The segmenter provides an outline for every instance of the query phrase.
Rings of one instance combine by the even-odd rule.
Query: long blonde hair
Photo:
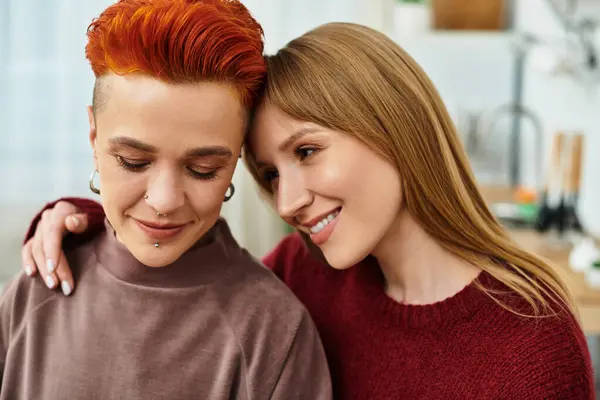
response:
[[[352,135],[396,166],[404,185],[403,197],[408,211],[428,233],[447,250],[464,260],[483,269],[520,295],[531,307],[532,313],[523,313],[509,307],[478,282],[476,284],[504,307],[520,315],[537,316],[555,311],[550,302],[572,311],[572,298],[567,287],[553,268],[541,259],[519,248],[510,238],[488,208],[475,182],[474,176],[454,125],[434,85],[420,67],[404,50],[383,34],[367,27],[349,23],[330,23],[319,27],[294,40],[274,55],[267,57],[267,79],[264,90],[264,99],[292,117]],[[272,189],[260,180],[249,145],[245,147],[245,159],[252,174],[267,193]]]

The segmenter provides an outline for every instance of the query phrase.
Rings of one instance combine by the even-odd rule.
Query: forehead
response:
[[[273,151],[288,138],[304,126],[309,124],[295,119],[281,111],[278,107],[266,101],[257,108],[252,127],[249,142],[254,152],[269,151]]]
[[[170,84],[142,75],[132,75],[122,76],[110,75],[102,79],[100,90],[104,99],[102,107],[98,111],[99,132],[119,130],[121,134],[140,136],[152,134],[172,135],[173,141],[178,133],[189,134],[201,133],[205,137],[211,137],[225,141],[237,140],[243,137],[246,120],[246,112],[233,85],[209,82],[186,84]]]

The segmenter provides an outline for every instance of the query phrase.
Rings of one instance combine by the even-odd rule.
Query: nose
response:
[[[185,191],[182,183],[177,174],[166,171],[157,171],[157,176],[149,181],[146,193],[147,198],[146,203],[158,213],[166,215],[171,214],[185,204]]]
[[[293,218],[298,212],[298,211],[312,203],[313,197],[309,190],[308,191],[302,179],[296,177],[297,179],[284,178],[284,177],[281,173],[278,179],[277,192],[277,206],[278,214],[283,218]]]

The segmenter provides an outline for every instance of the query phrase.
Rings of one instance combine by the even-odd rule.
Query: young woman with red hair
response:
[[[103,232],[66,255],[78,281],[77,295],[68,298],[48,290],[41,281],[18,278],[9,285],[0,301],[0,333],[1,399],[265,399],[331,399],[330,375],[322,346],[311,316],[288,288],[236,243],[220,213],[224,198],[232,196],[231,180],[245,136],[249,111],[256,101],[265,72],[262,30],[240,2],[221,0],[123,0],[107,8],[89,27],[86,54],[96,78],[92,105],[88,110],[90,126],[89,135],[98,183],[91,182],[91,188],[101,196],[104,205]],[[64,294],[73,291],[67,280],[60,282]],[[54,277],[45,278],[51,287]]]

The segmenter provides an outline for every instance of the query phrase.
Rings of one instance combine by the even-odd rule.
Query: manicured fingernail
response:
[[[65,296],[69,296],[71,294],[72,290],[71,286],[68,281],[62,281],[61,284],[62,291]]]
[[[74,225],[76,227],[78,227],[79,223],[79,219],[74,216],[71,216],[69,217],[71,221]]]
[[[28,276],[32,276],[33,272],[33,268],[29,265],[26,265],[25,268],[25,272]]]
[[[48,259],[47,262],[47,271],[50,273],[54,272],[55,267],[54,263],[52,259]]]
[[[47,276],[45,280],[48,287],[49,288],[53,288],[55,286],[55,282],[53,277],[49,275],[50,276]]]

